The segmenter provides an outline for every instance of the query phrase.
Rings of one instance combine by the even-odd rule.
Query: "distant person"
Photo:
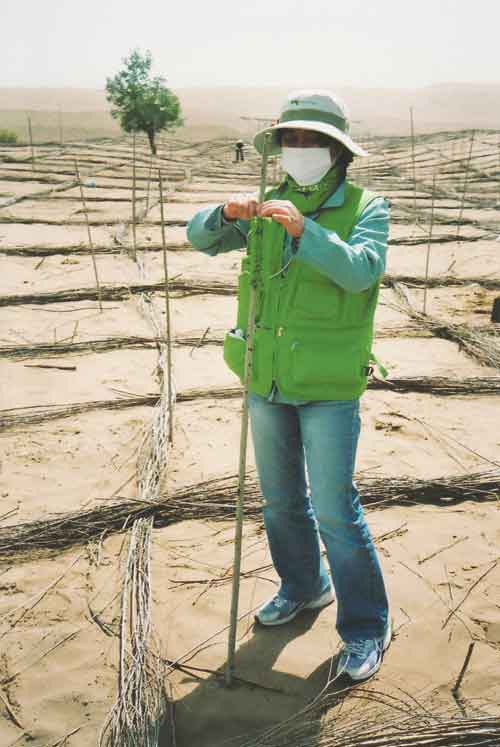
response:
[[[361,681],[376,673],[391,639],[388,601],[381,568],[353,477],[360,425],[359,399],[366,387],[372,361],[373,322],[381,277],[385,269],[389,216],[387,200],[346,180],[346,171],[354,156],[368,155],[350,136],[348,117],[340,100],[328,91],[296,91],[285,101],[278,123],[257,134],[253,143],[261,153],[266,133],[271,133],[270,154],[280,154],[285,178],[277,188],[270,190],[260,205],[255,198],[237,198],[195,214],[188,226],[188,236],[193,246],[211,256],[245,246],[250,221],[255,215],[272,219],[264,224],[254,347],[254,362],[249,405],[256,461],[264,503],[264,520],[274,566],[282,582],[277,594],[259,609],[255,619],[266,627],[288,623],[304,610],[318,610],[337,599],[337,630],[343,641],[336,672]],[[249,295],[247,259],[243,259],[236,329],[225,335],[224,356],[230,368],[242,378]],[[331,581],[320,554],[320,537],[326,549]]]
[[[236,141],[235,146],[235,162],[242,161],[243,163],[244,159],[244,142],[240,139]]]

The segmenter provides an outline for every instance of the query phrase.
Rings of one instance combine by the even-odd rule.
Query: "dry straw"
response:
[[[367,688],[347,688],[333,695],[324,695],[286,721],[268,730],[259,736],[240,742],[240,747],[320,747],[497,747],[500,742],[500,721],[498,717],[480,716],[462,717],[450,709],[440,712],[434,707],[427,708],[409,695],[404,698]],[[327,712],[336,706],[340,708],[329,717]],[[351,701],[358,701],[356,708]],[[352,707],[346,708],[348,701]]]
[[[411,106],[409,110],[410,114],[410,121],[411,143],[411,154],[412,172],[412,176],[414,192],[413,212],[414,220],[414,224],[417,225],[417,185],[416,174],[415,151],[414,119],[413,118],[413,109]]]
[[[423,302],[423,313],[426,314],[427,292],[429,276],[430,254],[434,221],[435,188],[436,182],[436,170],[434,170],[433,177],[432,186],[431,209],[431,215],[429,233],[429,238],[426,255],[425,276],[425,282]]]
[[[37,405],[29,407],[13,408],[0,411],[0,431],[48,422],[99,410],[121,410],[139,407],[158,407],[163,397],[167,404],[168,442],[173,443],[172,424],[174,396],[172,380],[170,391],[164,380],[161,394],[126,395],[119,398],[58,405]],[[423,377],[404,377],[390,378],[385,380],[373,378],[368,381],[368,388],[403,393],[422,393],[443,396],[474,396],[498,394],[500,390],[500,377],[472,377],[458,378],[421,376]],[[241,398],[243,390],[239,387],[222,387],[194,388],[176,393],[175,400],[180,403],[203,399],[220,399]]]
[[[87,208],[85,200],[82,182],[77,160],[75,158],[74,163],[76,176],[79,187],[82,206],[86,221],[89,246],[91,253],[97,292],[98,303],[101,314],[103,310],[102,305],[102,294],[99,280],[96,256],[94,249],[89,221]]]
[[[132,170],[132,225],[133,247],[132,257],[135,262],[137,255],[136,225],[136,134],[134,131],[133,138]]]
[[[161,230],[163,253],[163,259],[165,290],[165,342],[167,357],[167,376],[162,378],[167,385],[167,398],[169,414],[169,420],[168,439],[170,444],[173,444],[173,383],[172,379],[173,375],[172,366],[172,346],[171,323],[170,309],[169,280],[166,243],[165,228],[164,203],[163,183],[161,169],[158,172],[160,199]]]
[[[63,354],[78,355],[88,352],[98,353],[114,349],[131,348],[148,348],[157,347],[158,343],[162,342],[162,338],[152,336],[146,337],[133,335],[125,336],[105,337],[80,341],[63,340],[59,342],[12,345],[0,345],[0,357],[19,359],[59,357]],[[210,345],[222,346],[224,330],[212,330],[208,328],[201,331],[195,330],[178,335],[172,339],[172,344],[176,346],[187,346],[193,348]],[[393,324],[389,327],[378,327],[376,334],[377,338],[392,338],[396,335],[407,337],[432,337],[432,332],[414,321],[404,324]],[[469,330],[495,337],[497,333],[492,325],[486,324],[472,326],[466,325]],[[434,381],[434,377],[428,381]]]
[[[152,501],[142,498],[107,501],[90,509],[69,512],[46,519],[0,527],[0,557],[11,558],[16,556],[30,558],[39,553],[46,554],[83,544],[95,538],[125,531],[137,519],[154,517],[154,526],[158,528],[189,520],[233,520],[238,490],[237,477],[233,475],[190,485]],[[426,480],[408,477],[374,476],[358,475],[357,483],[364,506],[381,509],[394,505],[422,504],[443,505],[465,501],[497,501],[500,493],[500,469],[495,468],[487,471]],[[261,523],[261,496],[255,476],[248,476],[246,483],[245,515]]]
[[[500,207],[500,133],[499,131],[497,138],[498,136],[497,142],[498,164],[498,175],[497,179],[498,183],[497,204],[497,207]]]
[[[475,135],[474,129],[471,134],[468,158],[466,163],[466,167],[463,187],[458,220],[457,225],[456,239],[459,240],[460,234],[460,230],[466,197],[470,171],[473,147]]]
[[[438,337],[456,342],[461,350],[481,364],[500,369],[500,334],[487,335],[466,325],[448,324],[443,321],[417,311],[412,304],[407,288],[402,283],[394,283],[394,287],[399,299],[399,304],[393,305],[397,310],[405,312],[414,321],[425,327]]]
[[[136,520],[130,534],[129,547],[121,600],[119,672],[119,687],[117,699],[100,735],[99,744],[103,747],[158,747],[160,730],[167,708],[167,699],[164,683],[166,670],[158,651],[152,628],[151,573],[150,569],[151,535],[153,518]]]
[[[151,180],[153,164],[153,155],[151,154],[150,158],[148,174],[146,194],[145,211],[145,215],[147,215],[149,208],[150,192],[151,184]]]
[[[125,523],[132,522],[128,559],[122,591],[120,638],[120,664],[118,698],[103,728],[100,740],[101,747],[159,747],[160,726],[166,719],[168,703],[164,685],[165,674],[152,631],[151,606],[150,559],[154,510],[145,515],[129,516]],[[158,366],[161,394],[156,403],[150,429],[143,440],[137,464],[136,476],[139,499],[143,506],[152,506],[158,502],[160,491],[160,482],[167,463],[172,400],[167,400],[165,382],[165,359],[166,345],[160,343]],[[149,295],[141,294],[138,307],[157,338],[164,338],[154,301]],[[145,279],[146,274],[143,261],[139,261],[134,251],[134,261],[141,277]],[[134,135],[134,165],[135,161],[135,139]]]
[[[96,300],[98,296],[97,291],[92,288],[75,288],[60,291],[30,294],[16,294],[0,296],[0,307],[4,306],[36,304],[44,305],[71,301]],[[232,281],[189,278],[179,275],[172,278],[169,282],[170,294],[175,293],[177,298],[199,295],[215,295],[232,296],[237,293],[237,285]],[[125,285],[101,285],[100,289],[102,300],[111,301],[124,300],[131,295],[146,294],[164,291],[164,280],[154,283],[145,281],[141,283]],[[427,287],[460,287],[474,283],[486,289],[500,289],[500,278],[470,277],[459,278],[452,276],[441,276],[437,278],[430,278],[427,283]],[[425,277],[401,275],[386,275],[382,281],[382,287],[391,287],[398,283],[407,283],[417,287],[425,287],[426,283]]]

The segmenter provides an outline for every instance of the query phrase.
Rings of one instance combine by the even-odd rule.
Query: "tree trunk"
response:
[[[147,133],[152,155],[156,155],[157,153],[155,142],[155,131],[153,130],[148,130]]]

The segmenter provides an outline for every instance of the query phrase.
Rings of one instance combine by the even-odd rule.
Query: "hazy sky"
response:
[[[345,85],[379,87],[415,87],[441,82],[500,82],[500,0],[380,0],[375,3],[359,0],[288,0],[254,0],[241,4],[236,0],[175,0],[141,0],[135,3],[125,0],[0,0],[0,86],[104,87],[106,75],[113,75],[133,47],[152,50],[156,72],[165,76],[171,88],[202,85]]]

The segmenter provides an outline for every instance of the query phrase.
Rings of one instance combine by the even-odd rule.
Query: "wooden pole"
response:
[[[436,168],[433,173],[432,188],[431,216],[426,258],[424,291],[423,304],[423,313],[426,314],[427,294],[427,288],[429,272],[430,257],[431,243],[433,230],[434,220],[435,187],[436,185]]]
[[[95,278],[98,298],[98,303],[100,312],[103,313],[101,289],[99,281],[96,257],[95,251],[91,235],[91,232],[86,204],[84,196],[83,188],[78,165],[76,158],[74,162],[75,170],[79,186],[81,199],[87,227],[89,245],[91,252]]]
[[[152,170],[153,159],[153,155],[151,153],[149,168],[147,185],[146,204],[145,210],[145,214],[146,216],[149,210],[150,189]]]
[[[498,140],[497,144],[498,150],[498,175],[497,179],[498,183],[498,191],[497,206],[500,206],[500,131],[498,134]]]
[[[34,172],[35,168],[35,161],[34,148],[33,141],[32,128],[31,119],[28,115],[27,118],[28,124],[29,140],[30,142],[31,156],[32,169]]]
[[[64,143],[63,138],[63,131],[62,116],[60,108],[58,110],[59,136],[59,138],[61,147],[62,147]]]
[[[253,341],[255,322],[257,291],[257,279],[254,261],[254,271],[251,280],[245,356],[243,385],[244,389],[243,397],[240,440],[239,475],[234,548],[233,576],[227,660],[225,671],[225,686],[231,686],[234,667],[234,659],[236,640],[241,564],[243,518],[245,487],[248,432],[248,398],[252,372],[253,352]],[[259,202],[263,202],[265,194],[270,135],[266,135],[262,156]],[[262,219],[256,218],[256,230],[258,234],[255,240],[256,251],[261,250],[262,232]]]
[[[413,117],[413,109],[414,108],[410,107],[410,117],[411,139],[411,147],[412,167],[412,171],[414,190],[414,224],[417,225],[417,188],[416,175],[415,152],[414,122]]]
[[[133,247],[132,257],[134,261],[136,261],[137,255],[136,228],[136,134],[134,131],[133,136],[133,146],[132,169],[132,225]]]
[[[459,674],[456,682],[452,690],[452,694],[456,695],[460,689],[465,673],[470,662],[471,657],[475,646],[475,642],[471,642],[468,649],[463,665]]]
[[[163,186],[161,170],[158,170],[160,201],[161,227],[163,258],[165,286],[165,322],[166,336],[167,358],[167,389],[169,420],[168,439],[171,446],[173,443],[173,412],[172,379],[171,326],[169,288],[169,282],[165,230],[165,223],[163,193]]]
[[[463,213],[468,183],[469,175],[473,146],[475,135],[475,130],[472,130],[471,136],[465,176],[463,190],[459,214],[457,225],[457,231],[456,235],[457,241],[459,241],[460,229]]]

